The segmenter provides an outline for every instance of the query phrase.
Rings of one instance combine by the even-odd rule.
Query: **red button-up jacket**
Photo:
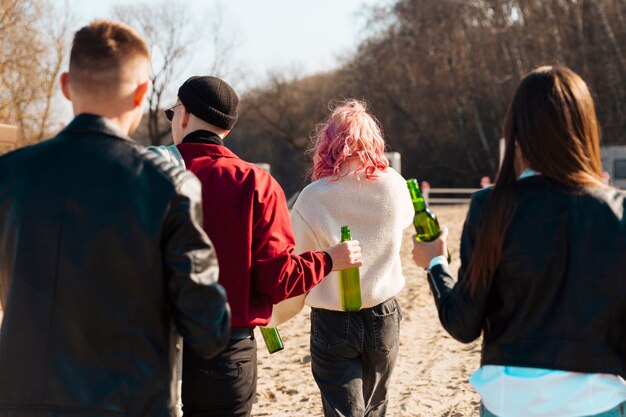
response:
[[[271,317],[272,305],[285,299],[305,293],[318,283],[329,273],[332,266],[326,259],[323,252],[305,252],[299,255],[294,254],[294,238],[285,197],[282,189],[268,172],[238,158],[234,153],[224,146],[200,143],[183,143],[178,146],[187,167],[200,179],[202,186],[204,217],[204,228],[215,247],[219,264],[219,283],[225,288],[232,315],[231,327],[249,327],[267,324]]]

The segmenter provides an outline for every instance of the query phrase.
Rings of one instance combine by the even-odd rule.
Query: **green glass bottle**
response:
[[[278,331],[277,327],[258,327],[261,333],[269,353],[272,354],[279,351],[284,349],[284,345],[281,337]]]
[[[432,241],[438,238],[441,233],[441,229],[436,216],[427,206],[421,193],[416,179],[412,178],[407,180],[407,184],[413,204],[415,213],[413,222],[416,232],[416,241],[427,242]],[[447,257],[449,263],[451,259],[449,252],[448,251]]]
[[[360,310],[362,304],[360,282],[360,276],[359,267],[339,271],[340,294],[342,307],[345,311],[356,311]],[[341,242],[352,240],[349,226],[341,226]]]

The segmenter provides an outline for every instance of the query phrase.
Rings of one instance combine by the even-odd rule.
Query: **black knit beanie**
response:
[[[178,96],[181,102],[190,113],[203,120],[211,124],[226,130],[231,130],[237,120],[239,99],[232,87],[224,81],[218,78],[211,76],[193,76],[183,83],[179,89]]]

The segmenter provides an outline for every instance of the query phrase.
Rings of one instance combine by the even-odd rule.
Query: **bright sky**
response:
[[[219,3],[228,26],[226,32],[235,36],[237,46],[230,62],[245,74],[247,80],[231,80],[241,88],[258,84],[269,71],[296,71],[301,74],[309,74],[336,68],[340,63],[338,57],[344,57],[355,51],[358,43],[364,36],[366,8],[371,5],[384,3],[380,0],[196,0],[179,1],[171,0],[171,7],[191,7],[194,15],[202,21],[203,16],[210,17]],[[78,28],[97,18],[110,17],[113,5],[132,4],[134,0],[67,0]],[[183,80],[189,76],[202,71],[196,56],[189,67],[182,69],[179,78]],[[60,5],[66,0],[52,0]],[[152,3],[147,1],[138,2],[144,4]]]

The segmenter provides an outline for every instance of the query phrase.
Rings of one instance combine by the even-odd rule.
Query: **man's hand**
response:
[[[412,238],[414,244],[413,253],[413,258],[416,264],[420,267],[427,269],[431,260],[437,256],[447,256],[448,251],[446,241],[448,233],[448,230],[445,226],[442,230],[441,235],[436,240],[429,242],[419,242],[415,240],[415,234]]]
[[[333,266],[331,270],[335,271],[342,270],[362,266],[362,259],[361,248],[358,241],[354,240],[342,242],[326,250],[326,251],[331,257]]]

